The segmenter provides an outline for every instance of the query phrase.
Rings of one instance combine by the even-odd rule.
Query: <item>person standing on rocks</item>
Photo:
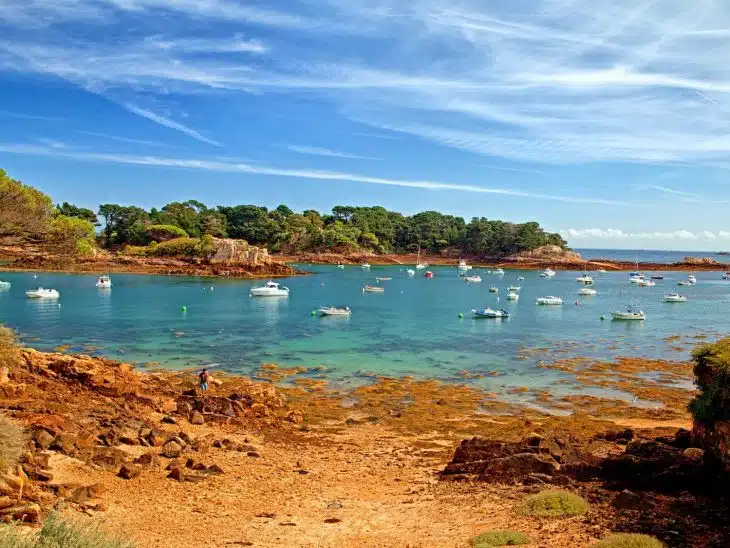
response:
[[[208,387],[209,375],[207,368],[204,368],[199,374],[199,380],[201,392],[203,393],[207,392]]]

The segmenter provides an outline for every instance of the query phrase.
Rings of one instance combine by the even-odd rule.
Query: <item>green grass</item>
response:
[[[24,430],[17,423],[0,413],[0,472],[17,463],[25,451],[27,439]]]
[[[527,516],[544,517],[568,517],[582,515],[586,513],[589,508],[589,504],[579,496],[566,491],[553,490],[549,490],[527,497],[519,508],[520,513]]]
[[[527,536],[519,532],[506,530],[496,530],[494,531],[488,531],[472,538],[471,543],[473,548],[489,548],[505,546],[512,546],[529,544],[530,540]]]
[[[0,527],[0,548],[134,548],[134,544],[128,541],[110,537],[97,528],[62,519],[55,514],[51,514],[46,520],[42,528],[36,533],[29,533],[11,525]]]
[[[602,540],[593,547],[596,548],[665,548],[665,545],[657,539],[648,535],[638,534],[614,534]]]

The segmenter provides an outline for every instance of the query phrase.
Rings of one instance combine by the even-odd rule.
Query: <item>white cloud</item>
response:
[[[708,231],[694,232],[683,230],[672,231],[636,232],[628,232],[618,229],[605,229],[593,228],[581,229],[569,228],[558,232],[565,238],[571,240],[583,240],[587,239],[594,240],[668,240],[672,241],[693,240],[705,240],[710,241],[718,239],[730,239],[730,232],[723,231],[715,232]]]
[[[286,148],[291,151],[302,154],[309,155],[343,158],[353,159],[374,160],[380,160],[377,158],[362,156],[338,151],[322,147],[291,145],[287,145]]]
[[[332,181],[350,182],[374,185],[394,186],[417,189],[498,195],[573,203],[590,203],[610,205],[626,205],[617,201],[559,195],[524,192],[510,189],[478,186],[479,185],[421,180],[409,180],[361,175],[352,173],[307,169],[295,169],[256,165],[233,161],[146,156],[77,151],[68,149],[60,150],[50,147],[41,147],[33,145],[0,143],[0,152],[15,154],[63,158],[80,161],[124,164],[142,166],[189,169],[213,172],[237,173]]]
[[[134,114],[150,120],[155,123],[183,133],[199,141],[216,146],[221,146],[221,144],[200,134],[199,132],[180,123],[148,110],[124,102],[121,106]]]

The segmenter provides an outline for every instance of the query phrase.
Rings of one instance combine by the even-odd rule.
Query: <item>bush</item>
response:
[[[730,338],[726,338],[713,343],[700,345],[691,353],[694,364],[695,383],[699,389],[699,393],[690,403],[688,407],[695,420],[699,422],[708,422],[730,418]]]
[[[188,238],[188,233],[180,227],[173,225],[152,225],[147,227],[147,233],[150,239],[157,242],[164,242],[178,238]]]
[[[128,245],[123,248],[122,254],[128,256],[135,256],[140,257],[149,255],[152,248],[145,246],[138,246]]]
[[[5,526],[0,529],[0,548],[134,548],[134,543],[109,536],[94,526],[81,524],[71,521],[64,520],[55,514],[50,514],[42,527],[36,534],[29,534],[21,531],[13,526]]]
[[[149,248],[149,253],[156,256],[183,257],[193,257],[197,256],[197,250],[200,240],[196,238],[178,238],[160,243],[154,248]]]
[[[10,369],[18,364],[20,360],[20,352],[18,342],[14,331],[1,325],[0,326],[0,368],[6,367],[6,368]]]
[[[76,254],[80,257],[93,257],[96,253],[96,249],[93,243],[93,241],[87,238],[83,238],[78,240],[76,244]]]
[[[519,512],[524,515],[539,517],[567,517],[581,515],[585,514],[589,508],[589,504],[584,499],[579,496],[569,492],[556,490],[549,490],[527,497],[519,508]]]
[[[595,545],[595,548],[663,548],[666,546],[657,539],[648,535],[638,534],[616,534],[608,536]]]
[[[495,530],[486,532],[472,538],[471,543],[473,548],[488,548],[506,546],[511,546],[528,544],[530,540],[527,536],[519,532],[506,530]]]
[[[18,463],[25,450],[26,442],[26,437],[23,429],[14,421],[0,414],[0,472]]]

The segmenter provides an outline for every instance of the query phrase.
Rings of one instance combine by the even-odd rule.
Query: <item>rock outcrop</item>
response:
[[[214,238],[215,252],[209,261],[214,264],[237,265],[258,266],[271,263],[272,261],[267,249],[252,246],[243,240],[225,239]]]
[[[523,263],[535,263],[535,262],[556,264],[571,263],[581,263],[583,260],[579,253],[559,247],[555,245],[546,245],[530,251],[521,252],[507,257],[508,261]]]
[[[692,265],[700,267],[705,266],[712,266],[721,265],[718,261],[713,258],[709,257],[697,257],[686,256],[682,260],[680,264],[687,265]]]

